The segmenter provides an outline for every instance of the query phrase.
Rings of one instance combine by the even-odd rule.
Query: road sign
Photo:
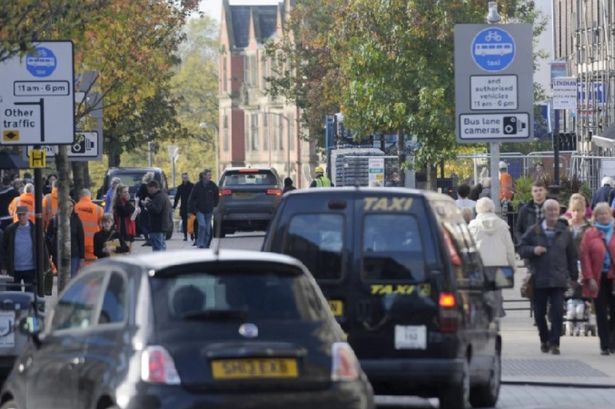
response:
[[[89,132],[77,132],[75,135],[75,139],[68,152],[68,156],[71,161],[87,161],[100,159],[101,155],[102,142],[97,131],[91,131]],[[54,145],[44,145],[40,148],[45,150],[47,158],[54,158],[58,150],[58,147]],[[28,146],[26,151],[28,156],[34,150]]]
[[[528,24],[484,25],[478,24],[455,25],[455,69],[456,131],[457,141],[461,143],[530,141],[533,133],[533,86],[532,27]]]
[[[16,56],[0,63],[0,127],[3,137],[0,143],[9,145],[72,144],[75,130],[73,83],[73,44],[69,41],[48,41],[35,43],[35,50],[24,57]],[[19,136],[16,138],[6,138],[9,133]]]
[[[29,167],[34,169],[39,168],[46,168],[46,149],[32,149],[29,154]]]
[[[552,80],[553,98],[553,109],[560,109],[576,111],[577,105],[577,81],[575,77],[557,77]]]

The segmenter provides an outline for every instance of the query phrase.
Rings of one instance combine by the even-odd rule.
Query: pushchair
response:
[[[591,300],[582,296],[582,291],[580,286],[573,286],[567,290],[564,296],[564,326],[562,329],[562,335],[579,336],[582,334],[586,336],[596,336],[596,319]]]

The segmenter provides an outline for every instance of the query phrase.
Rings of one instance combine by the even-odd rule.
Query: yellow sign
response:
[[[46,150],[44,149],[33,149],[30,151],[29,158],[29,167],[32,168],[45,168],[46,166]]]
[[[213,360],[211,363],[212,377],[215,379],[246,379],[279,378],[298,378],[298,367],[296,359],[280,358],[256,358],[254,359],[235,359]]]
[[[3,142],[19,142],[20,138],[20,135],[19,130],[4,130],[3,133],[2,138],[3,136]]]
[[[431,285],[429,284],[408,285],[392,284],[375,284],[371,286],[371,295],[389,295],[393,294],[398,295],[411,295],[415,293],[422,297],[429,297],[431,294]]]
[[[332,312],[335,317],[341,317],[344,315],[343,312],[343,302],[339,300],[328,300],[328,303]]]

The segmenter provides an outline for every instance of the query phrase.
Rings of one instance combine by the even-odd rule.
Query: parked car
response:
[[[47,409],[228,408],[332,408],[372,409],[374,404],[372,390],[341,330],[313,278],[301,263],[291,257],[261,252],[224,250],[217,254],[210,251],[190,251],[119,257],[99,261],[84,269],[59,296],[57,304],[50,312],[49,326],[41,333],[31,330],[23,323],[19,326],[32,337],[32,344],[21,354],[1,392],[2,409],[43,408]]]
[[[502,341],[496,316],[498,310],[493,291],[510,283],[497,280],[485,269],[461,214],[450,197],[441,194],[396,188],[345,188],[338,188],[297,191],[284,194],[261,250],[286,254],[298,258],[309,268],[330,303],[377,394],[411,394],[429,397],[438,396],[442,409],[461,409],[470,401],[474,407],[495,406],[500,389]]]
[[[231,234],[237,231],[249,231],[266,230],[280,201],[282,194],[280,178],[274,168],[240,168],[235,167],[225,169],[219,180],[219,203],[214,214],[214,237],[223,237],[227,234]]]

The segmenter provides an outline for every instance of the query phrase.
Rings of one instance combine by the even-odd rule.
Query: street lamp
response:
[[[219,158],[219,140],[218,142],[219,135],[218,128],[215,124],[205,123],[207,122],[203,122],[199,124],[199,128],[204,129],[211,129],[214,131],[214,135],[213,142],[214,140],[215,157],[216,177],[220,177]]]

